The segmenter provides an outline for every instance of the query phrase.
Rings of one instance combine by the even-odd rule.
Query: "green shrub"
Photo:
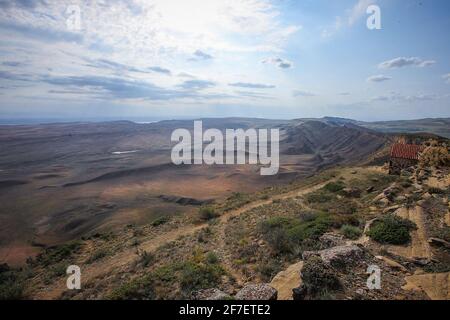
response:
[[[343,214],[345,215],[339,215],[335,214],[337,215],[332,215],[332,226],[337,229],[342,227],[344,225],[359,226],[360,224],[360,222],[357,216],[353,215]]]
[[[292,227],[295,223],[296,222],[292,218],[277,216],[273,217],[266,220],[261,223],[260,228],[263,233],[268,233],[274,229],[283,228],[283,229]]]
[[[198,234],[197,238],[198,242],[203,243],[207,243],[211,237],[212,233],[212,231],[210,227],[208,225],[208,227],[201,229],[199,233]]]
[[[189,262],[184,263],[181,270],[180,281],[180,285],[182,290],[186,292],[190,292],[202,289],[211,288],[217,286],[221,280],[221,276],[225,274],[224,269],[220,265],[216,264],[200,263],[196,263],[192,261],[187,261]]]
[[[156,298],[155,293],[155,283],[153,273],[142,278],[135,279],[115,289],[109,294],[108,298],[112,300],[153,300]]]
[[[308,294],[314,297],[323,296],[323,293],[337,290],[341,288],[341,285],[337,276],[331,267],[325,264],[320,257],[313,256],[306,260],[303,267],[302,272],[302,278],[305,285],[307,289]]]
[[[218,215],[212,207],[201,207],[199,211],[199,218],[204,221],[208,221],[210,220],[218,217]]]
[[[155,258],[153,254],[148,252],[144,250],[139,250],[138,252],[139,260],[138,260],[140,264],[142,264],[143,267],[147,267],[150,264],[155,260]]]
[[[317,218],[318,214],[317,212],[309,211],[304,211],[299,214],[300,218],[303,222],[308,222],[313,221]]]
[[[343,190],[345,187],[345,185],[340,181],[338,182],[331,182],[327,184],[323,187],[323,189],[329,192],[336,193]]]
[[[170,217],[168,216],[163,216],[161,217],[160,217],[154,220],[151,224],[154,228],[155,227],[168,223],[170,221]]]
[[[111,253],[107,250],[102,248],[97,250],[87,259],[86,263],[90,264],[101,259],[102,259],[110,254]]]
[[[310,193],[306,196],[306,200],[310,203],[312,204],[315,203],[325,203],[329,202],[335,198],[334,196],[328,193],[323,191],[324,190],[320,190],[315,192]]]
[[[379,220],[375,221],[370,228],[367,234],[375,241],[383,244],[387,244],[400,245],[405,244],[409,242],[411,238],[410,231],[415,229],[416,227],[414,223],[408,220],[399,217],[394,215],[387,215]]]
[[[303,222],[292,227],[288,232],[288,236],[297,244],[301,243],[307,239],[317,239],[326,232],[328,231],[332,224],[330,217],[325,215],[320,215],[314,221]]]
[[[409,181],[405,181],[401,183],[401,186],[406,189],[407,188],[411,187],[412,185],[413,184]]]
[[[62,261],[63,262],[59,262],[52,265],[47,266],[46,271],[43,278],[43,282],[47,285],[52,283],[55,279],[63,276],[66,275],[67,268],[69,265],[69,263]]]
[[[213,252],[208,252],[206,256],[206,259],[207,263],[211,264],[215,264],[219,262],[219,259],[217,255]]]
[[[262,280],[266,282],[270,282],[276,274],[277,275],[281,270],[282,272],[282,265],[275,259],[270,259],[269,261],[265,261],[260,263],[257,265],[256,270],[260,275]]]
[[[45,251],[37,256],[36,261],[42,265],[47,266],[55,263],[60,262],[70,257],[75,253],[81,248],[81,242],[77,241],[74,241],[69,243],[51,248],[46,249]]]
[[[360,228],[350,225],[343,225],[340,230],[340,233],[346,237],[347,239],[354,240],[358,239],[362,234],[362,230]]]
[[[219,263],[219,259],[212,252],[205,255],[200,250],[196,250],[193,255],[189,260],[182,262],[175,262],[162,266],[142,277],[130,281],[113,290],[107,297],[114,300],[147,299],[154,299],[169,298],[173,299],[188,298],[193,291],[215,287],[217,287],[220,283],[225,271]]]
[[[2,264],[0,267],[0,300],[18,300],[23,299],[23,295],[24,287],[23,280],[18,271],[10,269],[7,264]]]
[[[289,253],[293,250],[293,245],[291,240],[288,235],[286,230],[281,228],[277,228],[265,234],[265,239],[274,252],[283,254],[284,253]]]
[[[358,209],[358,205],[355,201],[348,199],[344,198],[342,199],[338,199],[335,201],[330,203],[327,211],[331,213],[342,215],[352,215],[356,213]]]
[[[305,221],[300,218],[284,217],[273,217],[266,220],[261,223],[259,229],[262,234],[275,253],[292,253],[294,249],[299,246],[305,241],[311,239],[318,239],[323,234],[328,231],[332,225],[332,221],[328,215],[322,214],[318,214]]]

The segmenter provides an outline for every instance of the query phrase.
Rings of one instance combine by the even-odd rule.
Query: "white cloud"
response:
[[[378,67],[381,69],[389,69],[407,67],[405,66],[427,67],[433,65],[437,62],[433,60],[424,60],[420,58],[416,57],[399,57],[391,60],[385,61],[379,64]]]
[[[66,8],[73,4],[73,0],[61,0],[45,7],[44,2],[37,3],[33,9],[13,6],[0,10],[0,21],[7,23],[17,23],[28,27],[62,31],[79,35],[87,45],[99,45],[128,53],[135,57],[144,54],[151,57],[163,52],[167,54],[174,53],[190,54],[197,50],[208,51],[208,49],[240,52],[257,51],[280,52],[288,38],[301,28],[295,25],[282,25],[278,10],[267,0],[192,0],[188,1],[170,0],[152,0],[116,1],[107,5],[102,1],[79,1],[81,12],[81,32],[68,32],[66,24]],[[240,40],[230,40],[233,33],[238,33]]]
[[[446,74],[441,77],[448,83],[450,83],[450,73]]]
[[[320,35],[324,38],[327,38],[332,36],[342,28],[342,18],[339,16],[337,16],[333,25],[322,30],[322,34]]]
[[[434,94],[423,94],[409,95],[405,95],[395,92],[390,92],[390,93],[386,95],[382,95],[375,97],[374,97],[369,101],[376,102],[387,101],[408,102],[427,101],[436,100],[442,98],[442,96]]]
[[[122,94],[111,99],[114,103],[121,99],[143,99],[150,101],[150,97],[161,95],[168,100],[187,99],[194,101],[207,96],[202,92],[190,95],[185,92],[189,86],[199,88],[202,84],[210,95],[218,93],[228,94],[232,89],[226,84],[232,82],[241,66],[236,63],[237,59],[249,64],[258,64],[261,53],[269,57],[282,53],[289,38],[302,27],[283,20],[274,0],[192,0],[188,1],[170,0],[116,0],[112,1],[70,0],[24,0],[16,3],[33,2],[33,5],[2,5],[0,1],[0,40],[12,44],[5,47],[4,61],[9,63],[3,67],[13,68],[15,61],[28,64],[16,66],[21,72],[4,73],[11,87],[25,75],[31,89],[27,90],[27,95],[36,92],[36,96],[47,98],[49,92],[63,96],[65,92],[87,96],[83,90],[70,90],[75,84],[81,87],[81,81],[98,84],[100,89],[108,93],[100,96],[104,99],[111,95],[108,90],[115,84],[120,91],[128,87],[133,91],[130,96]],[[81,31],[68,30],[66,23],[68,6],[78,3],[81,13]],[[255,74],[262,84],[247,81],[236,84],[246,88],[269,89],[277,86],[268,84],[273,80],[261,78],[261,74]],[[66,84],[56,81],[42,81],[42,76],[48,76],[50,80],[71,77],[79,81]],[[282,59],[276,65],[281,68],[292,68],[292,62]],[[217,86],[187,80],[211,79]],[[217,68],[209,68],[202,63],[189,63],[193,59],[199,62],[208,61]],[[89,74],[106,80],[100,83],[88,79]],[[17,89],[9,95],[22,94]]]
[[[377,0],[359,0],[341,16],[336,16],[334,22],[327,27],[323,28],[321,34],[322,38],[328,38],[334,35],[346,26],[351,27],[357,23],[360,19],[366,16],[367,8],[371,5],[376,4]]]
[[[293,92],[293,96],[296,97],[315,97],[316,95],[315,93],[299,90],[294,90]]]
[[[384,82],[392,79],[391,77],[382,75],[375,75],[373,76],[372,76],[368,78],[367,79],[368,82]]]
[[[211,60],[215,58],[211,55],[205,52],[200,50],[196,50],[193,54],[193,58],[190,58],[189,61],[200,61]]]
[[[271,64],[275,65],[279,68],[283,69],[287,69],[293,67],[293,63],[290,61],[277,57],[271,57],[273,58],[269,58],[262,61],[263,64]]]
[[[241,82],[237,82],[235,83],[229,83],[228,85],[232,87],[248,88],[255,89],[273,89],[277,87],[274,85],[269,84],[251,83]]]
[[[374,4],[377,2],[374,0],[359,0],[353,7],[349,12],[348,17],[348,24],[351,26],[355,24],[361,18],[366,15],[366,11],[369,6]]]

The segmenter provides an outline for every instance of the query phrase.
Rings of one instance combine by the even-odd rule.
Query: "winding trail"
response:
[[[243,275],[233,267],[225,245],[226,231],[226,225],[230,219],[250,210],[266,205],[270,204],[275,200],[281,200],[301,196],[319,189],[326,185],[328,181],[323,183],[311,186],[307,185],[296,190],[274,196],[268,199],[255,201],[234,210],[227,211],[218,218],[219,231],[218,241],[219,251],[223,252],[224,256],[222,262],[225,269],[239,281]],[[128,265],[137,259],[135,248],[129,248],[112,256],[106,257],[99,262],[84,266],[81,271],[82,273],[82,284],[86,284],[93,283],[93,279],[102,278],[114,273],[125,271]],[[196,225],[188,225],[172,230],[148,240],[139,245],[139,249],[143,250],[149,253],[153,252],[163,245],[179,239],[181,237],[191,235],[209,226],[207,222]],[[66,289],[66,278],[64,277],[51,285],[34,293],[35,298],[47,300],[58,299]]]
[[[226,228],[231,218],[241,215],[243,213],[262,206],[271,204],[275,200],[284,200],[296,197],[299,197],[318,190],[324,187],[329,181],[313,186],[306,186],[302,188],[279,195],[273,197],[266,200],[261,200],[253,202],[235,210],[229,212],[221,216],[218,232],[218,252],[220,252],[222,258],[221,261],[222,265],[228,273],[234,277],[238,285],[243,285],[242,281],[245,277],[240,270],[233,267],[232,258],[231,260],[232,255],[226,244],[226,236],[227,238]]]
[[[428,242],[428,238],[425,225],[425,220],[423,210],[423,208],[419,206],[415,206],[414,208],[402,208],[397,211],[396,214],[401,217],[409,220],[415,223],[417,227],[417,229],[411,232],[411,244],[407,246],[390,246],[390,251],[398,255],[408,258],[417,258],[430,259],[432,256],[432,251]]]

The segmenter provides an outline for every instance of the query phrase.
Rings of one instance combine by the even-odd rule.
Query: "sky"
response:
[[[330,116],[343,117],[366,121],[450,117],[450,2],[446,0],[133,0],[54,0],[0,0],[0,119],[29,118],[100,118],[104,119],[230,117],[236,116],[285,119]],[[381,29],[369,29],[366,22],[372,15],[366,9],[375,4],[380,10]]]

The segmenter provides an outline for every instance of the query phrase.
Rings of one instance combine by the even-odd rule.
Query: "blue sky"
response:
[[[443,0],[273,0],[116,0],[104,1],[0,0],[0,118],[153,118],[246,116],[250,117],[287,118],[337,116],[365,120],[409,119],[431,117],[450,117],[450,45],[448,34],[450,27],[450,2]],[[368,5],[378,5],[381,10],[381,30],[369,30],[366,25]]]

